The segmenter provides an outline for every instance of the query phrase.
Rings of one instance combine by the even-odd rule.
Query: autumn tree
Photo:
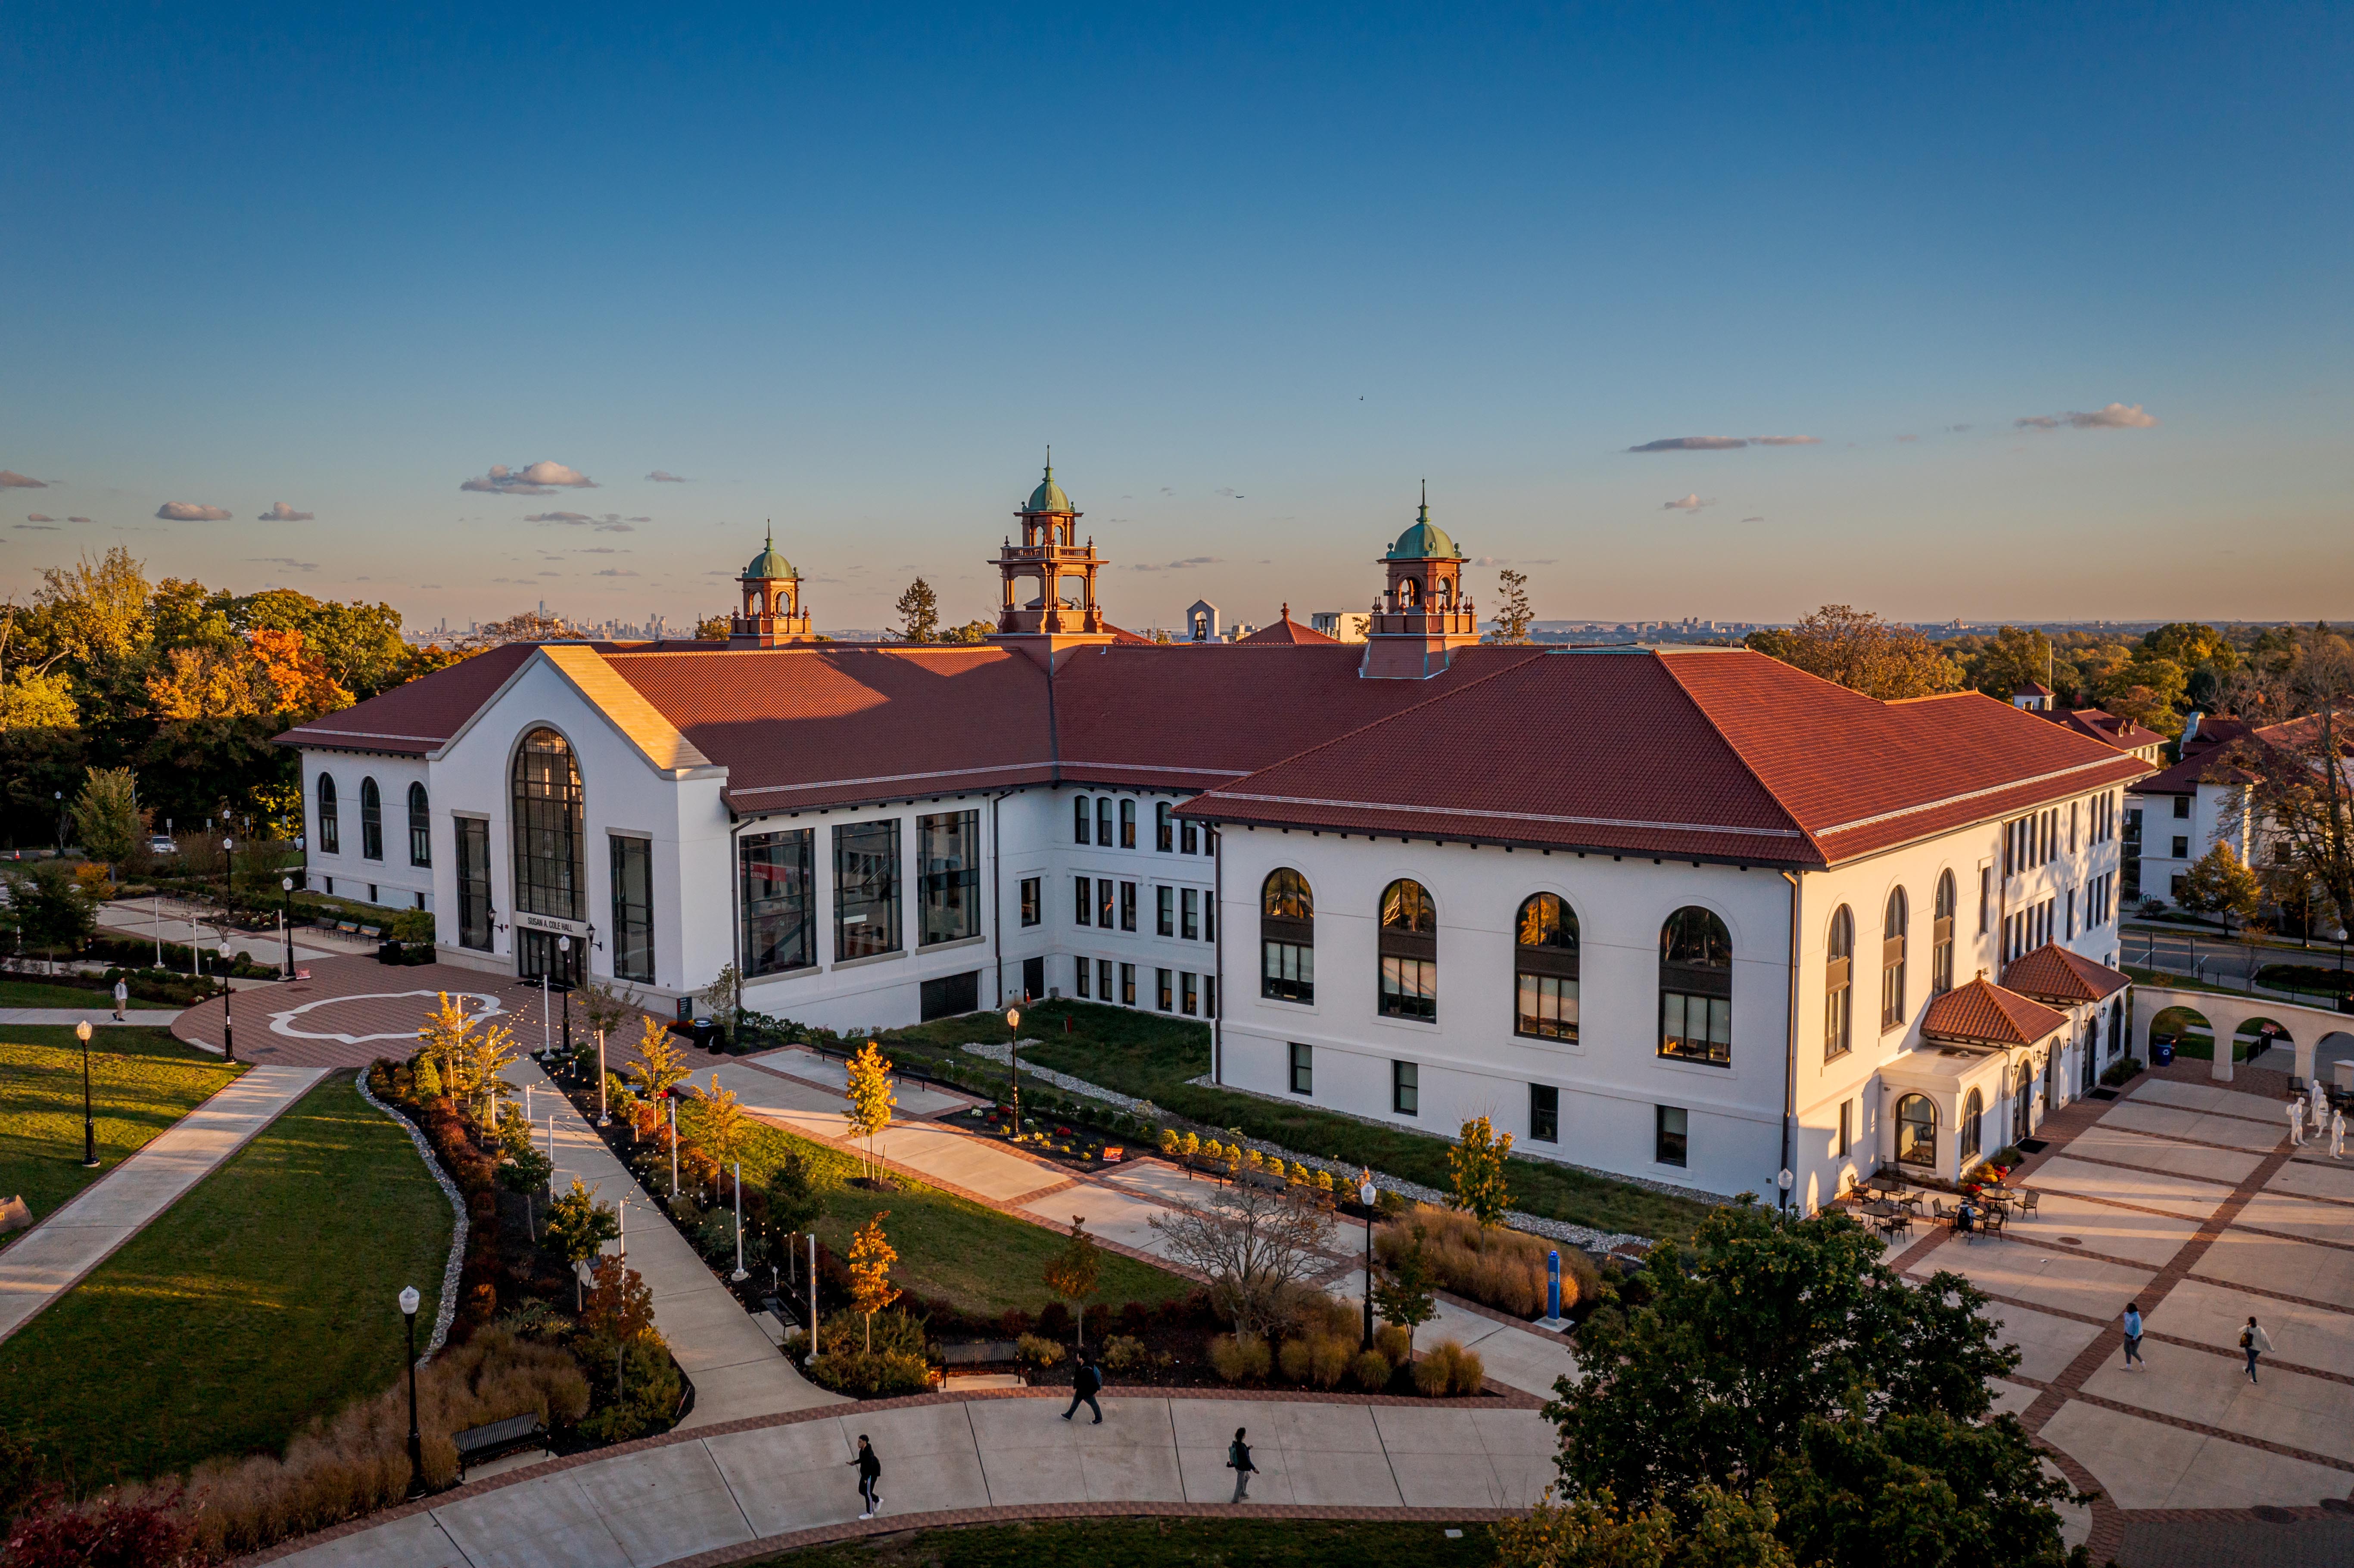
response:
[[[1773,1533],[1777,1519],[1768,1485],[1749,1499],[1710,1484],[1696,1489],[1691,1502],[1695,1518],[1687,1528],[1663,1499],[1622,1510],[1610,1489],[1561,1499],[1549,1490],[1528,1513],[1501,1520],[1493,1526],[1497,1568],[1797,1568],[1797,1559]]]
[[[881,1054],[875,1042],[870,1040],[848,1061],[846,1091],[850,1103],[849,1129],[864,1142],[867,1175],[872,1178],[875,1141],[889,1126],[896,1103],[893,1092],[891,1062]]]
[[[723,615],[698,620],[693,641],[726,642],[732,635],[732,620],[730,617]]]
[[[997,632],[997,626],[995,620],[977,619],[940,633],[940,642],[954,644],[983,644]]]
[[[654,1308],[651,1289],[638,1271],[628,1267],[619,1256],[609,1255],[598,1258],[590,1267],[591,1283],[581,1314],[581,1329],[589,1340],[601,1346],[624,1347],[644,1341],[655,1334]]]
[[[1448,1151],[1454,1206],[1474,1216],[1484,1230],[1500,1226],[1511,1201],[1507,1184],[1507,1161],[1514,1137],[1509,1132],[1496,1134],[1488,1117],[1483,1115],[1463,1122],[1458,1141]]]
[[[419,1033],[420,1054],[431,1058],[448,1094],[472,1101],[486,1130],[495,1128],[496,1106],[515,1094],[513,1086],[498,1075],[515,1060],[514,1034],[507,1025],[492,1023],[469,1011],[463,999],[442,991]]]
[[[1967,664],[1969,678],[1975,689],[2007,702],[2017,691],[2031,684],[2048,684],[2054,678],[2052,643],[2049,634],[2039,629],[2023,629],[2004,625]]]
[[[577,1177],[571,1181],[569,1191],[554,1198],[545,1240],[572,1267],[576,1281],[576,1308],[581,1300],[578,1266],[595,1256],[605,1243],[619,1238],[620,1216],[613,1204],[599,1202]]]
[[[882,1222],[889,1217],[888,1210],[876,1213],[853,1237],[847,1266],[851,1277],[854,1305],[865,1319],[865,1350],[872,1351],[872,1319],[875,1314],[889,1307],[902,1293],[888,1282],[889,1270],[898,1259],[884,1231]]]
[[[709,1089],[689,1087],[697,1108],[697,1138],[706,1151],[723,1164],[735,1158],[750,1130],[749,1120],[735,1093],[721,1086],[714,1070]]]
[[[1322,1252],[1327,1213],[1310,1194],[1298,1188],[1273,1189],[1254,1184],[1225,1184],[1193,1207],[1149,1215],[1147,1224],[1161,1236],[1169,1257],[1209,1281],[1213,1305],[1245,1334],[1265,1338],[1285,1319],[1292,1287],[1308,1282],[1330,1266]]]
[[[1078,1329],[1076,1344],[1084,1348],[1084,1300],[1097,1290],[1101,1266],[1101,1253],[1094,1240],[1086,1234],[1084,1216],[1074,1215],[1065,1248],[1050,1259],[1044,1272],[1044,1281],[1058,1298],[1072,1302]]]
[[[649,1015],[643,1022],[641,1039],[636,1047],[637,1060],[629,1066],[628,1075],[646,1099],[658,1101],[675,1085],[691,1076],[691,1068],[676,1038],[659,1022]]]
[[[118,867],[142,846],[147,831],[137,803],[135,774],[129,768],[103,769],[89,768],[86,782],[70,810],[74,835],[85,852],[93,858]]]
[[[2224,919],[2227,930],[2234,916],[2243,924],[2255,918],[2261,908],[2263,893],[2261,882],[2227,841],[2219,840],[2185,871],[2176,903],[2193,913],[2219,915]]]
[[[1411,1229],[1412,1243],[1395,1255],[1373,1287],[1373,1301],[1384,1321],[1406,1329],[1410,1354],[1414,1330],[1437,1315],[1435,1270],[1427,1256],[1425,1227],[1416,1224]]]
[[[2354,647],[2325,624],[2298,631],[2286,648],[2268,652],[2259,668],[2234,673],[2235,692],[2246,701],[2243,710],[2276,718],[2227,750],[2224,760],[2248,772],[2253,781],[2238,793],[2226,821],[2266,846],[2274,868],[2319,893],[2340,927],[2354,923],[2354,779],[2349,779],[2349,759],[2354,759]]]
[[[1506,567],[1499,572],[1499,607],[1494,618],[1494,625],[1483,641],[1495,644],[1524,644],[1531,641],[1530,632],[1532,612],[1526,586],[1526,574]]]
[[[1821,678],[1882,700],[1897,700],[1954,690],[1959,685],[1958,672],[1941,651],[1920,632],[1884,622],[1875,614],[1843,605],[1827,605],[1809,614],[1795,627],[1749,633],[1745,645]]]
[[[895,610],[901,618],[902,641],[911,643],[928,643],[935,641],[938,618],[937,592],[919,576],[911,583],[896,602]]]

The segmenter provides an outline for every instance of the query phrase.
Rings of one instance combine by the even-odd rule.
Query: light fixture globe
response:
[[[398,1298],[400,1308],[405,1316],[413,1317],[419,1309],[421,1298],[417,1289],[412,1287],[407,1287],[400,1291]]]
[[[1018,1028],[1021,1018],[1021,1014],[1019,1009],[1009,1009],[1005,1014],[1005,1020],[1010,1029]]]
[[[1367,1181],[1360,1186],[1358,1194],[1362,1203],[1369,1209],[1376,1203],[1378,1195],[1374,1185]]]
[[[281,890],[290,893],[293,890],[293,880],[290,877],[283,877],[281,881]]]
[[[79,1040],[86,1044],[92,1036],[92,1025],[89,1020],[85,1019],[76,1022],[75,1033]]]

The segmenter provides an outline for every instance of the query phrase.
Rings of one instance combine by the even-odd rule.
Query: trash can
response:
[[[2169,1066],[2174,1060],[2175,1051],[2174,1043],[2167,1040],[2153,1040],[2150,1046],[2151,1066]]]

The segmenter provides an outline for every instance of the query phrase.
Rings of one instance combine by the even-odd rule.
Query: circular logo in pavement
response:
[[[503,1013],[503,1002],[493,994],[420,990],[392,993],[365,993],[320,999],[270,1015],[270,1032],[292,1039],[336,1041],[346,1044],[417,1039],[427,1008],[398,1005],[413,1001],[431,1003],[446,993],[464,1005],[471,1019],[478,1021]],[[347,1029],[298,1027],[297,1019],[306,1023],[344,1022]],[[386,1029],[396,1018],[411,1016],[416,1021],[406,1027]],[[341,1014],[330,1012],[325,1019],[312,1016],[323,1010],[350,1010]]]

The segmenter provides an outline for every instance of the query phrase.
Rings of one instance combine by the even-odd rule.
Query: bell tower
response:
[[[740,612],[731,617],[728,644],[731,648],[759,648],[814,640],[809,616],[799,602],[800,577],[790,564],[774,549],[772,528],[761,553],[754,558],[738,579],[742,596]]]
[[[1016,644],[1051,668],[1053,657],[1068,647],[1109,642],[1113,636],[1097,599],[1097,574],[1106,563],[1094,551],[1091,537],[1081,545],[1075,533],[1077,512],[1053,476],[1050,452],[1044,477],[1017,514],[1023,538],[1019,545],[1007,538],[995,563],[1002,575],[1002,598],[995,641]],[[1035,597],[1028,597],[1017,584],[1033,584]]]
[[[1387,587],[1370,610],[1362,678],[1423,679],[1447,669],[1455,649],[1479,642],[1476,612],[1460,582],[1462,553],[1447,534],[1429,520],[1426,484],[1417,521],[1401,535],[1382,560],[1387,571]]]

